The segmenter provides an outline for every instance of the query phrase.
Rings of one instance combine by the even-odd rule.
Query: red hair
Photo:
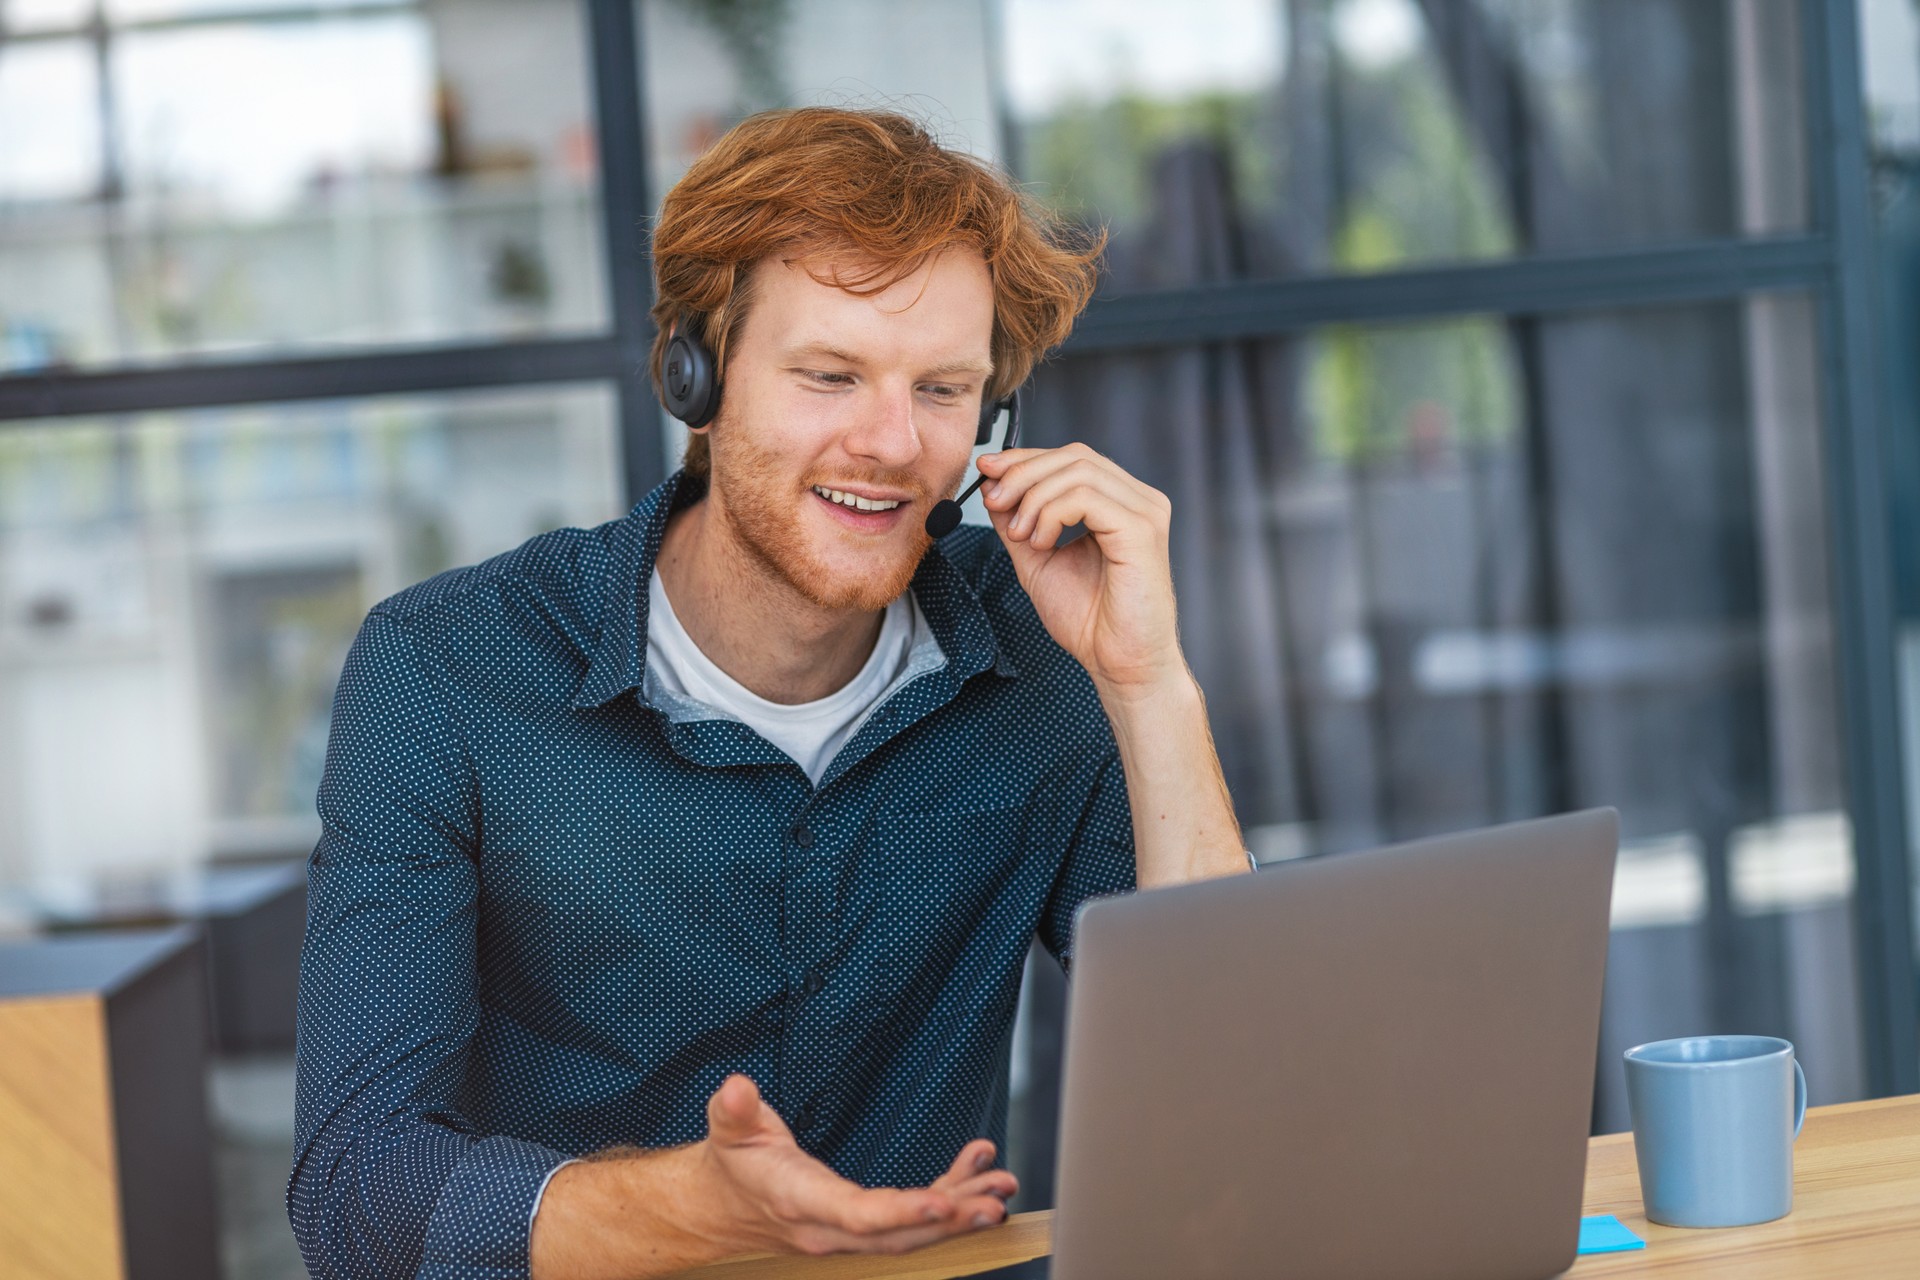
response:
[[[775,254],[789,260],[832,259],[835,272],[814,277],[860,295],[878,292],[910,275],[933,255],[950,247],[972,247],[985,258],[994,289],[991,396],[1003,396],[1025,381],[1037,361],[1063,341],[1093,292],[1105,231],[1081,231],[1028,197],[1001,171],[969,155],[941,147],[919,122],[892,112],[809,107],[760,113],[740,122],[705,152],[667,195],[651,237],[657,298],[651,312],[658,329],[650,362],[656,385],[666,345],[675,326],[699,333],[713,350],[720,372],[749,306],[752,267]],[[703,480],[709,469],[706,437],[696,432],[687,448],[686,469]]]

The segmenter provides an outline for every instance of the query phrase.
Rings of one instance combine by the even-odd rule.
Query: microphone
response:
[[[992,426],[1002,410],[1008,413],[1008,423],[1001,447],[1002,451],[1015,448],[1022,424],[1022,402],[1020,393],[1018,388],[993,406],[982,417],[976,445],[990,444]],[[925,528],[928,535],[936,540],[944,537],[958,527],[962,519],[962,504],[977,491],[987,478],[982,472],[956,499],[944,499],[934,505],[926,519]]]
[[[962,521],[962,505],[984,482],[986,477],[982,474],[955,499],[943,499],[932,508],[925,522],[926,532],[935,539],[942,538],[953,531]]]

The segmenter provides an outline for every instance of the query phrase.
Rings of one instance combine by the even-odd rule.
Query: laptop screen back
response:
[[[1086,907],[1077,928],[1067,1036],[1054,1280],[1204,1280],[1287,1274],[1379,1280],[1401,1277],[1529,1280],[1560,1271],[1574,1260],[1591,1107],[1618,817],[1602,810],[1266,868],[1260,874],[1106,899]]]

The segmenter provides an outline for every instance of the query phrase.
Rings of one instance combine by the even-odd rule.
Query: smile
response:
[[[812,491],[831,502],[859,511],[890,511],[902,505],[899,500],[871,499],[847,492],[831,489],[815,485]]]

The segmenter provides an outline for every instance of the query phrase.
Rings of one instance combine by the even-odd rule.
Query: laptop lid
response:
[[[1581,1208],[1618,825],[1613,810],[1599,810],[1265,868],[1258,874],[1104,899],[1084,907],[1076,934],[1064,1070],[1053,1280],[1238,1280],[1255,1275],[1536,1280],[1573,1263]]]

